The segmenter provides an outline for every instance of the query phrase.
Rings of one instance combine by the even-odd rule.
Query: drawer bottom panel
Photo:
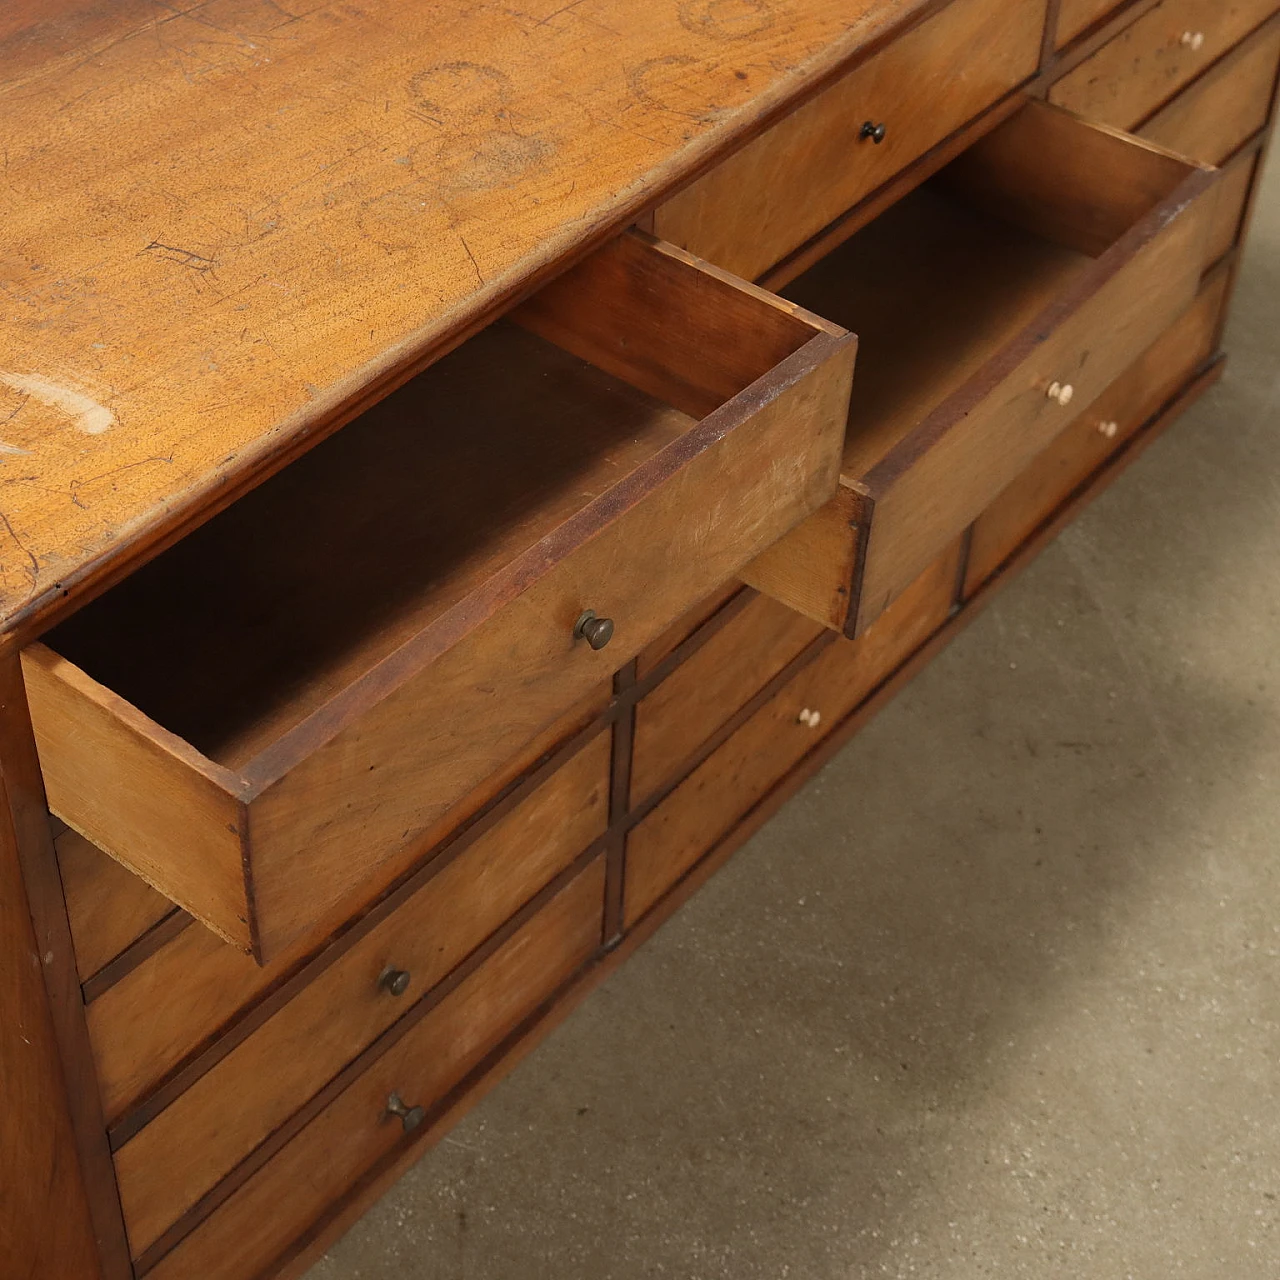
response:
[[[488,961],[441,1000],[296,1135],[159,1260],[141,1258],[137,1272],[162,1280],[239,1280],[269,1272],[309,1228],[356,1183],[397,1159],[410,1144],[428,1134],[473,1072],[487,1067],[486,1059],[598,952],[601,943],[604,882],[603,858],[595,860],[506,942]],[[411,1130],[387,1108],[393,1094],[408,1108],[423,1107],[421,1121]]]

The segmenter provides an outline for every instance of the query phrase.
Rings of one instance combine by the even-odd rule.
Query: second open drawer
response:
[[[752,585],[850,637],[863,631],[1073,418],[1131,363],[1195,297],[1213,208],[1215,173],[1157,147],[1034,100],[932,179],[790,284],[786,296],[850,328],[860,336],[859,376],[851,404],[840,489],[835,499],[749,566],[742,576]]]
[[[855,344],[844,332],[651,238],[629,232],[586,260],[26,650],[22,662],[49,805],[56,814],[234,944],[269,959],[678,616],[826,500],[835,489]]]

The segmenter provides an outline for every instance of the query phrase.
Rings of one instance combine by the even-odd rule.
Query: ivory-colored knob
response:
[[[812,729],[816,729],[819,725],[821,721],[821,712],[805,708],[798,714],[798,722]]]
[[[1061,406],[1065,407],[1070,404],[1074,397],[1074,388],[1071,384],[1054,381],[1048,388],[1046,393],[1049,398],[1055,401]]]
[[[1185,31],[1180,38],[1180,43],[1194,52],[1199,51],[1203,46],[1205,42],[1205,36],[1203,32],[1199,32]]]
[[[1112,440],[1118,434],[1119,424],[1115,421],[1103,421],[1098,424],[1098,432],[1105,437]]]

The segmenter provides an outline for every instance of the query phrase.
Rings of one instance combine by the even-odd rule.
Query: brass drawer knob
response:
[[[416,1129],[422,1122],[425,1117],[424,1107],[418,1106],[408,1107],[395,1091],[389,1095],[386,1107],[386,1115],[400,1117],[404,1133],[409,1133]]]
[[[1062,407],[1068,406],[1074,398],[1074,388],[1071,384],[1054,381],[1049,386],[1046,393],[1048,398],[1055,401]]]
[[[378,979],[378,987],[396,997],[403,996],[411,983],[411,974],[407,971],[389,966],[383,970]]]
[[[614,633],[614,622],[610,619],[597,616],[593,610],[587,608],[576,622],[573,632],[574,639],[584,638],[593,650],[601,650],[608,644]]]
[[[885,140],[887,129],[886,123],[875,124],[871,121],[867,121],[862,124],[859,134],[860,139],[871,139],[875,145],[879,145]]]

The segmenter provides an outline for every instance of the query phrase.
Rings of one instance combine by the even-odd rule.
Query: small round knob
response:
[[[887,128],[885,123],[876,124],[871,121],[867,121],[862,124],[859,134],[860,139],[871,139],[875,145],[880,145],[885,139]]]
[[[598,617],[592,609],[586,609],[576,622],[573,633],[575,639],[584,638],[593,650],[601,650],[608,644],[614,633],[614,622],[608,618]]]
[[[1119,424],[1115,421],[1109,420],[1100,422],[1097,427],[1098,433],[1108,439],[1113,439],[1117,435],[1119,428]]]
[[[816,729],[821,723],[821,714],[819,711],[806,708],[801,710],[797,718],[799,723],[803,724],[812,729]]]
[[[1065,407],[1070,404],[1074,397],[1074,388],[1070,383],[1065,384],[1055,381],[1049,385],[1046,393],[1048,398],[1055,401],[1061,406]]]
[[[395,1091],[389,1095],[386,1107],[386,1115],[400,1117],[404,1133],[409,1133],[416,1129],[422,1122],[425,1117],[425,1109],[420,1106],[408,1107]]]
[[[1203,46],[1205,42],[1205,36],[1203,32],[1184,31],[1180,38],[1180,44],[1194,52],[1198,52]]]
[[[407,971],[389,966],[383,970],[378,979],[378,987],[396,997],[403,996],[411,983],[411,974]]]

